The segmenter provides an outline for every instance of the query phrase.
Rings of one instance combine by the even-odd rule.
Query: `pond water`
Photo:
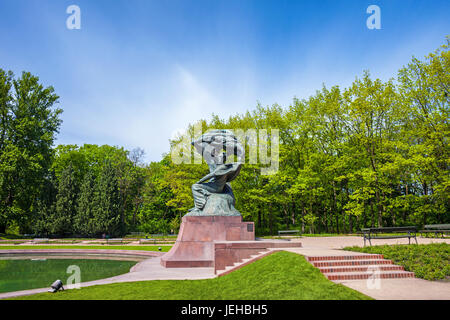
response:
[[[80,282],[84,282],[112,277],[126,273],[138,262],[150,257],[135,256],[115,254],[84,254],[86,253],[64,254],[59,253],[51,254],[30,254],[0,254],[0,293],[23,290],[49,287],[55,280],[60,279],[65,286],[72,275],[73,278],[75,271]]]

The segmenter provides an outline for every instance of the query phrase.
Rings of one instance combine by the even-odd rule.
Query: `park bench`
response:
[[[157,239],[149,238],[143,239],[143,238],[139,240],[139,244],[150,243],[148,242],[153,242],[153,244],[156,244]]]
[[[141,236],[145,236],[145,233],[143,232],[131,232],[130,234],[133,236],[139,236],[137,237]]]
[[[416,235],[417,231],[417,227],[413,226],[408,226],[404,227],[392,227],[370,228],[365,228],[361,229],[364,239],[364,247],[366,244],[366,240],[368,240],[370,245],[372,245],[371,242],[372,239],[389,239],[404,238],[408,238],[410,244],[411,238],[414,238],[417,245],[417,240]],[[387,233],[398,233],[391,235],[379,235],[381,234],[385,234]]]
[[[33,241],[33,243],[43,243],[43,242],[47,243],[49,242],[49,238],[34,238]]]
[[[112,243],[123,243],[123,239],[121,238],[112,238],[110,239],[106,239],[107,244]]]
[[[443,238],[445,233],[450,233],[450,224],[433,224],[431,225],[426,225],[424,226],[424,230],[420,230],[420,232],[421,234],[426,233],[435,233],[436,238],[437,237],[439,233],[440,233]]]
[[[168,235],[163,233],[158,233],[160,234],[150,234],[150,236],[158,241],[166,241],[166,240],[168,237]]]
[[[286,234],[295,234],[300,236],[301,235],[300,230],[279,230],[278,232],[278,236],[281,237],[281,235]]]

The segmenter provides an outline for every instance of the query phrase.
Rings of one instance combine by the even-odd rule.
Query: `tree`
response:
[[[64,235],[73,233],[74,229],[73,227],[75,218],[77,211],[77,202],[79,190],[79,187],[76,182],[74,172],[72,165],[69,165],[62,173],[58,181],[58,193],[56,199],[56,206],[55,213],[51,219],[52,225],[51,231],[56,234]]]
[[[33,208],[33,223],[31,229],[35,234],[49,236],[53,229],[53,224],[52,222],[55,215],[57,198],[58,191],[57,186],[58,185],[55,175],[51,174],[45,179],[41,195],[37,201],[37,204]]]
[[[98,199],[97,192],[98,194],[96,178],[94,175],[92,170],[89,170],[86,174],[84,178],[83,182],[81,186],[78,200],[77,209],[76,215],[74,219],[74,230],[78,233],[84,235],[88,235],[93,236],[100,231],[98,227],[100,226],[100,222],[96,220],[99,217],[96,217],[96,213],[99,208]]]
[[[96,198],[98,205],[95,215],[95,220],[97,225],[96,232],[104,232],[110,235],[116,235],[123,234],[124,230],[124,226],[121,222],[120,209],[121,202],[116,168],[112,164],[109,160],[103,166],[98,182]]]
[[[0,232],[5,232],[6,225],[16,222],[24,231],[32,215],[33,207],[38,199],[53,159],[53,151],[52,146],[61,122],[59,116],[62,110],[54,107],[59,98],[54,92],[53,87],[44,88],[39,82],[39,78],[34,76],[27,72],[23,72],[21,78],[15,79],[12,72],[6,72],[0,69],[0,218]]]
[[[402,101],[409,109],[404,126],[404,135],[409,138],[404,142],[408,144],[406,155],[410,161],[410,167],[404,180],[410,184],[409,192],[416,190],[421,194],[418,209],[422,224],[437,222],[443,223],[449,219],[450,205],[449,201],[450,195],[450,150],[449,146],[450,128],[448,121],[450,117],[449,103],[450,99],[450,38],[446,37],[446,44],[433,53],[428,55],[423,62],[415,58],[405,67],[400,70],[398,76],[400,91]]]
[[[450,58],[448,37],[446,44],[423,60],[415,58],[399,71],[397,80],[382,81],[372,78],[367,71],[347,88],[323,87],[310,97],[295,100],[286,108],[276,105],[263,107],[259,104],[252,110],[223,119],[213,114],[209,121],[202,119],[196,123],[205,131],[209,129],[254,130],[279,130],[279,169],[274,175],[263,175],[260,170],[268,164],[249,163],[251,152],[256,149],[246,143],[246,160],[238,177],[231,183],[236,199],[236,207],[246,220],[254,220],[257,234],[273,234],[280,228],[301,228],[306,232],[353,232],[368,226],[422,225],[428,223],[450,223],[450,155],[449,140]],[[119,147],[104,145],[62,145],[52,149],[53,138],[59,127],[58,110],[51,107],[58,101],[51,88],[44,89],[37,82],[37,78],[25,73],[17,81],[11,72],[0,71],[0,232],[4,232],[6,226],[44,233],[56,232],[117,235],[133,230],[156,233],[176,231],[183,215],[194,205],[190,186],[209,171],[206,164],[179,164],[168,155],[164,155],[162,160],[145,165],[143,161],[144,151],[138,148],[129,151]],[[191,125],[187,129],[188,139],[182,136],[170,141],[172,155],[180,154],[189,159],[190,142],[197,126]]]

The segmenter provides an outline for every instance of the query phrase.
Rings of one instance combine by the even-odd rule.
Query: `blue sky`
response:
[[[168,140],[174,132],[184,129],[190,123],[202,118],[208,119],[212,113],[225,117],[254,108],[258,101],[264,105],[280,104],[287,107],[294,97],[306,98],[324,85],[346,87],[367,68],[374,77],[386,80],[395,76],[398,69],[409,62],[412,56],[420,58],[438,48],[450,32],[450,1],[375,0],[291,1],[247,0],[69,0],[0,0],[0,68],[13,71],[18,75],[25,70],[37,75],[45,85],[53,85],[60,98],[60,107],[64,109],[62,126],[56,143],[71,144],[95,143],[123,146],[128,149],[140,147],[146,150],[146,161],[158,161],[169,148]],[[81,8],[81,30],[66,29],[66,8],[73,3]],[[366,8],[373,3],[381,8],[381,30],[368,30]]]

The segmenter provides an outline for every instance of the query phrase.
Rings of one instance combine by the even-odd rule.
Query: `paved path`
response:
[[[304,237],[298,240],[298,241],[302,242],[303,247],[308,248],[316,248],[337,249],[341,249],[345,247],[354,246],[363,246],[364,242],[362,236],[340,236],[338,237]],[[387,244],[391,245],[398,244],[408,244],[408,239],[404,238],[398,239],[372,239],[372,246]],[[442,242],[450,244],[450,239],[430,238],[425,238],[417,237],[418,244],[442,243]],[[411,243],[416,243],[412,238]]]
[[[339,283],[359,291],[376,299],[387,299],[391,300],[404,299],[419,299],[423,300],[438,299],[450,300],[450,282],[445,282],[429,281],[413,278],[415,279],[380,279],[379,286],[368,285],[366,280],[339,281]],[[154,257],[143,261],[137,264],[131,269],[129,273],[105,279],[81,283],[81,287],[113,283],[138,281],[157,280],[161,280],[206,279],[215,277],[213,268],[165,268],[160,265],[160,257]],[[344,247],[356,245],[361,247],[363,243],[361,237],[349,237],[305,237],[294,240],[302,242],[303,248],[283,248],[282,250],[293,252],[307,256],[342,255],[348,253],[341,250]],[[49,288],[40,288],[42,289],[27,290],[0,294],[0,299],[46,292]],[[443,242],[450,243],[450,239],[444,239],[418,238],[419,244],[435,243]],[[388,239],[384,240],[379,240],[373,245],[384,244],[405,244],[405,239]],[[358,255],[363,253],[352,252],[352,254]]]
[[[416,278],[408,279],[391,279],[359,280],[333,281],[363,293],[377,300],[450,300],[450,282],[433,281],[429,281]],[[347,254],[347,251],[335,249],[328,249],[319,247],[317,248],[289,248],[284,250],[307,256],[337,256]],[[359,255],[364,253],[351,252],[352,255]]]
[[[344,281],[340,283],[378,300],[450,300],[450,282],[429,281],[416,278],[412,278],[410,279],[380,279],[379,286],[377,286],[375,281],[359,280]]]
[[[450,300],[450,282],[430,281],[415,278],[409,279],[377,279],[378,282],[363,280],[333,281],[361,292],[377,300]],[[306,256],[335,256],[344,255],[349,252],[341,249],[350,246],[362,246],[363,244],[361,237],[304,237],[298,240],[302,242],[303,248],[288,248],[283,250],[297,253]],[[408,244],[407,239],[384,239],[374,241],[373,245],[392,244]],[[450,239],[418,238],[419,244],[440,243],[444,242],[450,244]],[[353,256],[365,253],[351,252]]]

